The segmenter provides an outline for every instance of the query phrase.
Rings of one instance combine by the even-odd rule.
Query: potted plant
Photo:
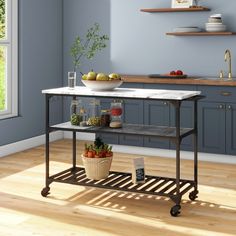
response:
[[[76,79],[76,71],[81,64],[81,61],[84,56],[88,59],[93,59],[97,52],[100,51],[107,46],[105,42],[109,40],[109,37],[106,35],[100,35],[100,27],[98,23],[95,23],[92,27],[88,29],[84,39],[83,39],[79,36],[76,37],[70,49],[70,53],[72,57],[73,61],[73,70],[72,72],[68,72],[68,86],[71,88],[75,87]],[[82,75],[84,74],[80,72]]]
[[[83,166],[84,164],[85,171],[87,178],[97,180],[103,179],[107,177],[108,177],[110,168],[111,166],[113,154],[112,150],[112,146],[109,145],[104,143],[99,137],[97,137],[94,142],[93,144],[89,145],[85,144],[85,148],[83,153],[82,156]]]

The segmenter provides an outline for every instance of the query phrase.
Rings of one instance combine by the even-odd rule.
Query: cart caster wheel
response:
[[[197,198],[198,198],[197,193],[198,195],[198,191],[193,191],[189,193],[189,199],[193,201]]]
[[[180,214],[181,205],[180,207],[180,205],[176,205],[172,207],[170,211],[171,216],[176,217]]]
[[[41,194],[43,197],[48,197],[46,196],[50,193],[49,190],[50,192],[50,187],[46,187],[42,189]]]

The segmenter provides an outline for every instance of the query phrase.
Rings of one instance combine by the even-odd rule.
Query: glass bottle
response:
[[[82,105],[82,101],[80,100],[74,99],[71,101],[70,110],[70,121],[72,125],[74,125],[79,126],[81,121],[83,120],[83,118],[81,114]]]
[[[122,101],[120,100],[114,100],[111,104],[110,115],[111,113],[111,118],[110,127],[113,128],[121,128],[122,126],[122,116],[123,112]]]
[[[111,120],[110,115],[110,110],[101,110],[101,126],[104,127],[109,127],[110,121]]]
[[[101,111],[100,100],[96,99],[94,99],[90,101],[89,108],[89,115],[88,122],[87,122],[89,126],[100,126],[101,120]]]

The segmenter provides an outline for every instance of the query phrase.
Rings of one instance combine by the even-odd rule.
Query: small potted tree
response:
[[[100,27],[98,23],[96,23],[90,28],[89,28],[85,36],[85,39],[83,39],[79,36],[76,37],[70,49],[70,53],[73,59],[73,70],[72,72],[68,72],[68,84],[69,88],[74,88],[76,83],[76,71],[81,65],[81,61],[84,56],[88,59],[93,59],[97,52],[100,51],[107,46],[106,43],[109,39],[110,38],[106,35],[100,35]],[[83,75],[82,71],[80,73]]]
[[[89,145],[85,144],[85,148],[83,153],[82,156],[82,160],[87,178],[97,180],[103,179],[108,177],[110,168],[111,166],[113,154],[112,150],[112,146],[109,145],[104,143],[99,137],[97,137],[94,142],[93,144]]]

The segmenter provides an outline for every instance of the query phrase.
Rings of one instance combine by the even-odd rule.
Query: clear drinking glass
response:
[[[75,88],[76,84],[76,72],[68,72],[68,87],[71,89]]]

